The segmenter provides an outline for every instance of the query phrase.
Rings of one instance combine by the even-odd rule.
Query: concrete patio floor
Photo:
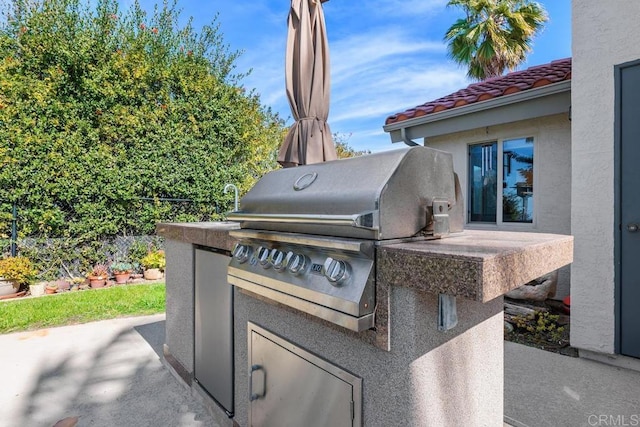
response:
[[[202,405],[190,395],[190,391],[176,380],[161,362],[162,346],[164,342],[164,314],[159,315],[118,319],[28,332],[0,335],[0,425],[7,427],[50,427],[63,418],[79,416],[78,426],[114,427],[125,426],[169,426],[173,427],[218,426]]]
[[[640,426],[640,372],[613,366],[581,358],[565,356],[510,342],[505,342],[505,384],[504,403],[505,421],[514,427],[633,426]]]
[[[171,375],[161,362],[162,346],[164,339],[164,314],[151,316],[118,319],[37,331],[0,335],[0,425],[8,427],[49,427],[65,417],[79,416],[78,426],[114,427],[121,426],[161,426],[182,427],[218,425],[197,398]],[[564,356],[505,341],[505,422],[515,427],[624,426],[640,426],[640,372],[610,366],[589,360]]]

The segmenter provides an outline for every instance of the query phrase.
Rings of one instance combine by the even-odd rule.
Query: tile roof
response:
[[[516,93],[571,79],[571,58],[565,58],[546,64],[531,67],[525,70],[509,73],[503,76],[492,78],[472,84],[465,88],[446,96],[393,115],[387,118],[385,124],[388,125],[410,119],[470,104]]]

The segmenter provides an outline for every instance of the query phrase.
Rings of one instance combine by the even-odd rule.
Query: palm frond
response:
[[[473,78],[482,79],[503,74],[505,70],[515,68],[525,60],[527,53],[531,51],[533,37],[541,30],[548,17],[542,6],[531,0],[449,0],[448,5],[462,8],[466,17],[457,20],[447,31],[444,38],[448,43],[448,52],[450,57],[457,62],[468,66],[468,75]]]

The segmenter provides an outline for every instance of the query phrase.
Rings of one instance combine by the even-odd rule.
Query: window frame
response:
[[[508,136],[509,137],[492,138],[484,140],[467,143],[466,152],[467,156],[466,163],[466,172],[467,176],[466,191],[467,197],[465,201],[465,227],[472,229],[492,229],[501,228],[517,230],[529,230],[537,228],[537,221],[539,209],[538,172],[539,166],[537,162],[539,162],[539,139],[537,133],[529,133],[531,134]],[[504,179],[504,142],[514,140],[522,139],[533,138],[533,187],[534,189],[532,198],[533,204],[533,217],[532,222],[503,222],[503,192],[502,183]],[[470,221],[470,201],[472,178],[469,173],[470,169],[470,150],[472,146],[487,144],[496,143],[497,147],[497,180],[496,222]]]

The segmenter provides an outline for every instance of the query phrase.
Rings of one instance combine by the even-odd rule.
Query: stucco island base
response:
[[[524,283],[526,274],[543,274],[572,261],[572,237],[526,233],[491,233],[485,235],[465,232],[442,241],[392,245],[378,251],[378,261],[385,272],[378,271],[378,309],[383,315],[376,330],[357,334],[264,299],[234,290],[235,417],[221,424],[248,426],[248,388],[247,322],[252,322],[273,333],[363,379],[363,426],[503,426],[503,292]],[[172,281],[172,269],[192,269],[190,244],[216,244],[204,238],[193,241],[193,226],[188,233],[176,233],[177,224],[171,224],[172,231],[167,233],[167,361],[184,381],[192,377],[192,344],[184,343],[185,325],[189,325],[187,305],[170,301],[175,298],[193,298],[193,280]],[[445,333],[438,330],[438,293],[446,290],[457,296],[458,325]],[[182,328],[171,329],[172,319],[178,319]],[[181,329],[181,340],[170,335]],[[228,248],[229,241],[224,238],[222,248]],[[198,227],[207,237],[206,227]],[[212,411],[223,412],[212,404]],[[535,272],[521,273],[529,268]]]

